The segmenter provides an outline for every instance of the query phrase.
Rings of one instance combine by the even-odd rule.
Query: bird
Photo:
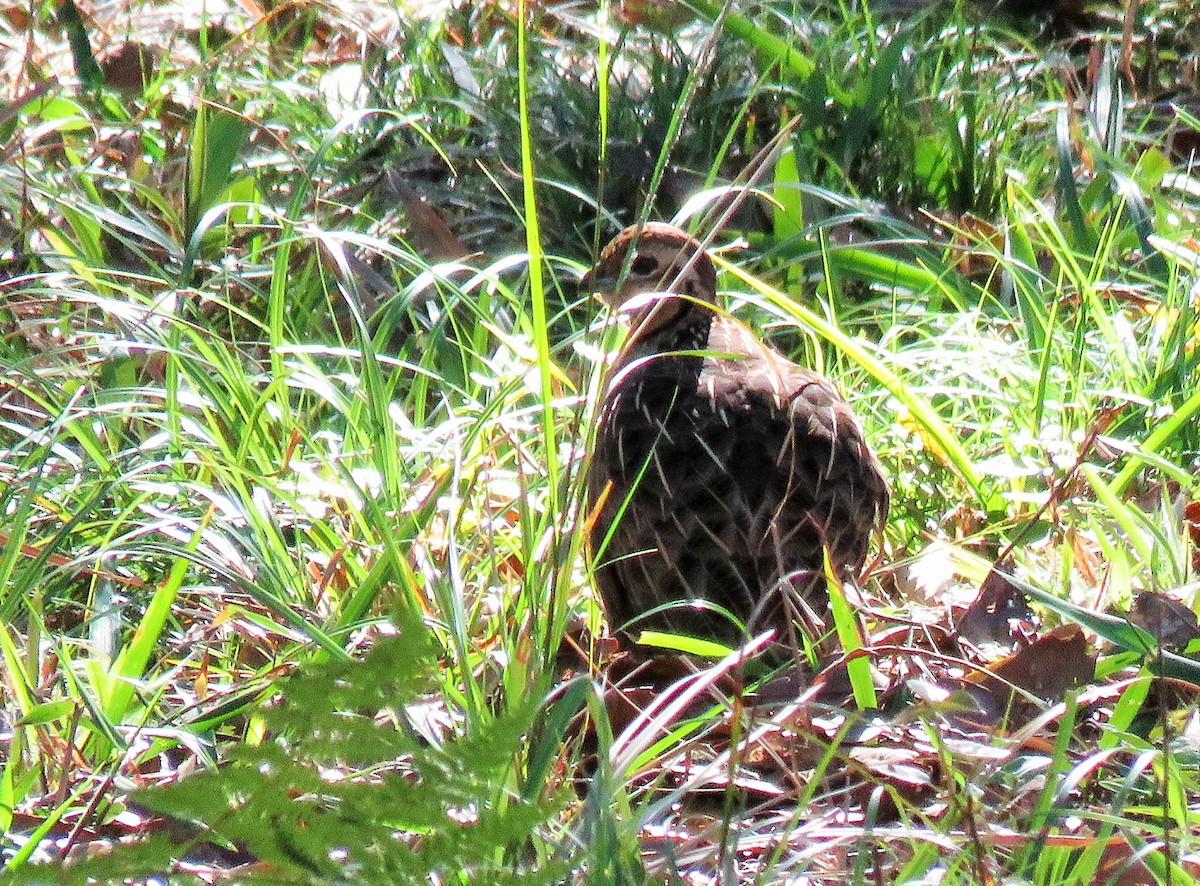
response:
[[[646,222],[617,233],[581,281],[582,290],[601,294],[609,305],[629,317],[630,332],[608,370],[585,480],[591,504],[589,533],[595,583],[611,631],[623,642],[636,642],[642,631],[656,631],[711,641],[735,648],[767,628],[775,629],[772,649],[799,650],[822,629],[827,603],[825,552],[838,579],[856,579],[864,566],[870,540],[886,519],[890,493],[879,461],[866,442],[858,419],[830,379],[790,361],[717,305],[716,264],[697,239],[670,223]]]

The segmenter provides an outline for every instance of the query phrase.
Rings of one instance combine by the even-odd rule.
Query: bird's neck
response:
[[[715,315],[712,308],[691,298],[678,296],[665,296],[632,317],[630,335],[623,350],[624,362],[652,356],[678,354],[682,356],[688,352],[702,351],[707,347],[710,331]]]

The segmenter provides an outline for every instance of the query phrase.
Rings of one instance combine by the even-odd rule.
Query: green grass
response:
[[[580,6],[526,14],[488,3],[429,17],[365,4],[221,24],[168,42],[141,92],[98,86],[78,29],[69,43],[46,9],[0,21],[5,45],[24,46],[0,115],[0,842],[4,881],[120,881],[241,847],[272,866],[237,872],[239,881],[678,882],[693,874],[730,882],[1109,883],[1132,854],[1161,883],[1194,881],[1200,790],[1194,744],[1196,665],[1186,652],[1148,654],[1148,636],[1102,610],[1152,589],[1195,604],[1196,550],[1180,508],[1198,499],[1196,178],[1193,165],[1168,153],[1167,122],[1195,134],[1195,115],[1151,113],[1140,97],[1174,85],[1197,54],[1187,3],[1146,9],[1130,87],[1115,50],[1075,57],[1027,23],[990,21],[978,8],[930,8],[903,18],[851,4],[695,4],[694,20],[656,32]],[[635,675],[619,692],[601,643],[568,648],[603,629],[590,585],[582,472],[615,324],[574,285],[598,244],[621,223],[678,212],[719,247],[731,310],[846,391],[891,479],[893,507],[866,599],[861,652],[849,589],[838,614],[856,703],[838,707],[806,687],[740,686],[744,661],[735,654],[649,692]],[[975,658],[943,637],[945,600],[969,597],[1002,551],[1046,622],[1087,627],[1096,677],[1064,697],[967,725]],[[445,215],[464,255],[435,255],[417,197]],[[150,41],[166,5],[120,8],[117,31]],[[188,823],[182,848],[142,817],[146,807]],[[354,104],[330,95],[335,70],[359,86]],[[25,102],[28,71],[61,79]],[[134,845],[79,859],[108,841],[137,836]],[[84,37],[101,46],[100,24],[83,17]],[[1110,45],[1121,24],[1101,13]]]

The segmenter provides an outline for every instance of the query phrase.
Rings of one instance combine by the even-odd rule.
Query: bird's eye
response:
[[[648,276],[656,272],[658,268],[658,262],[654,257],[646,255],[638,254],[634,259],[631,266],[631,272],[636,275],[641,276]]]

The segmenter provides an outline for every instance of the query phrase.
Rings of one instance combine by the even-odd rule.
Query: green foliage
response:
[[[103,84],[103,75],[92,52],[88,35],[78,9],[73,0],[62,0],[58,14],[59,20],[67,34],[76,73],[85,86],[92,89],[97,89]]]
[[[245,116],[232,110],[209,107],[202,102],[197,109],[194,124],[185,207],[184,229],[191,241],[188,252],[194,252],[195,242],[205,232],[198,229],[205,217],[230,190],[234,185],[234,166],[250,127]]]
[[[199,773],[169,786],[139,792],[131,799],[173,820],[191,822],[193,837],[177,844],[162,838],[134,847],[120,847],[88,864],[59,870],[59,883],[111,882],[168,871],[200,841],[237,846],[263,862],[235,879],[247,883],[427,883],[431,877],[455,883],[558,883],[570,860],[544,844],[564,799],[556,792],[524,799],[515,789],[519,752],[533,727],[534,710],[517,705],[471,734],[452,734],[437,699],[437,647],[419,621],[399,625],[397,636],[383,637],[362,660],[314,665],[280,685],[282,697],[262,709],[263,743],[240,745],[220,770]],[[40,868],[30,879],[45,882],[50,873]]]

